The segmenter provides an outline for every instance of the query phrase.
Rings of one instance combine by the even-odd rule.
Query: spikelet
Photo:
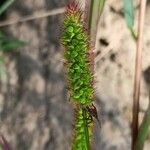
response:
[[[92,69],[91,69],[93,65],[91,52],[90,48],[89,39],[86,31],[84,28],[84,24],[82,20],[82,12],[80,8],[79,9],[79,5],[74,2],[70,4],[67,8],[66,14],[65,15],[64,26],[64,30],[62,38],[62,42],[65,48],[64,55],[66,62],[67,75],[71,99],[74,103],[85,105],[91,105],[93,100],[94,95],[93,80],[93,74]]]

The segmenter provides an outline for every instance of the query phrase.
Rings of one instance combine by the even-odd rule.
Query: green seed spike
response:
[[[75,105],[75,129],[72,147],[72,150],[90,150],[91,146],[92,133],[93,125],[93,113],[95,116],[95,114],[91,106],[92,106],[94,94],[93,81],[93,60],[94,56],[91,50],[89,39],[88,35],[84,27],[84,25],[82,17],[82,13],[79,7],[79,5],[74,2],[69,5],[66,12],[64,22],[64,29],[62,37],[62,42],[65,48],[64,54],[68,83],[68,84],[70,95],[70,99]]]
[[[74,3],[70,4],[67,8],[64,21],[64,29],[62,37],[62,42],[65,48],[64,56],[66,60],[66,66],[67,72],[68,82],[70,89],[69,88],[71,95],[71,100],[77,104],[87,105],[87,106],[92,104],[94,92],[93,83],[93,76],[92,65],[93,63],[91,58],[93,58],[91,54],[90,46],[87,33],[85,29],[84,30],[84,25],[82,19],[82,13],[78,5],[74,2]]]

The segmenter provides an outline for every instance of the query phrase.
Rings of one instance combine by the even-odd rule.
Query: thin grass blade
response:
[[[134,11],[133,0],[123,0],[124,4],[124,14],[127,25],[130,31],[133,38],[134,39],[136,40],[137,38],[137,36],[133,28],[134,24]]]
[[[11,5],[16,1],[14,0],[7,0],[0,8],[0,15],[5,12],[10,5]]]
[[[96,36],[96,35],[98,24],[99,19],[103,11],[105,3],[106,0],[88,0],[88,2],[86,2],[86,12],[85,17],[86,23],[88,20],[88,25],[87,29],[88,29],[90,34],[91,40],[93,43],[94,44],[95,44]]]
[[[25,45],[26,43],[22,41],[15,39],[11,39],[7,37],[1,32],[0,33],[0,51],[5,52],[10,52],[15,50]]]
[[[146,112],[142,123],[139,129],[139,131],[137,139],[135,146],[135,149],[138,150],[143,150],[144,144],[145,141],[149,134],[150,124],[150,89],[149,91],[149,106]]]
[[[25,45],[25,42],[18,40],[8,40],[6,41],[2,41],[0,44],[0,51],[7,52],[11,52]]]
[[[123,0],[124,4],[124,12],[125,18],[128,28],[131,28],[129,29],[133,28],[134,22],[134,11],[133,0]]]

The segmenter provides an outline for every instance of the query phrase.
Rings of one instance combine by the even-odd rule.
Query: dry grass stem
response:
[[[51,16],[56,15],[57,15],[61,14],[65,12],[65,8],[57,8],[59,9],[55,9],[50,11],[39,13],[34,14],[29,16],[27,16],[20,18],[14,19],[16,18],[10,19],[12,20],[8,20],[1,22],[0,23],[0,27],[1,27],[7,26],[19,23],[21,23],[33,20],[42,18]]]
[[[140,86],[141,74],[142,58],[143,39],[143,32],[144,22],[145,14],[146,4],[146,0],[140,0],[140,8],[139,12],[138,29],[138,35],[136,47],[136,52],[135,69],[134,86],[133,103],[133,112],[132,129],[132,150],[134,150],[134,147],[135,143],[138,133],[139,122],[138,119],[139,107],[140,91]]]

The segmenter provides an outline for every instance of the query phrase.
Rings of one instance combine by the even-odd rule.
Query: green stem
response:
[[[87,117],[87,111],[84,109],[82,109],[83,121],[84,125],[84,129],[86,141],[87,149],[88,150],[90,149],[90,142],[89,139],[90,141],[89,134],[88,126]]]

